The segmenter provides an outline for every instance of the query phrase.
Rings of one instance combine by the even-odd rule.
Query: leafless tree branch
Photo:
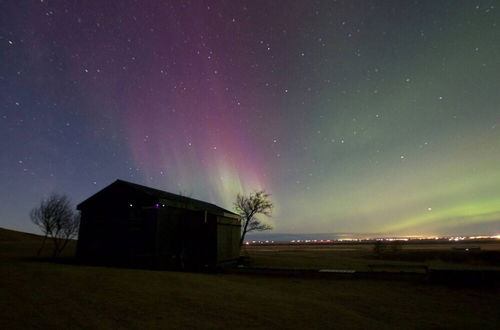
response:
[[[262,222],[262,221],[255,217],[258,213],[267,216],[271,216],[274,205],[269,199],[270,195],[263,190],[257,191],[247,196],[240,194],[237,195],[234,207],[237,213],[242,217],[243,223],[242,233],[240,241],[240,246],[241,246],[247,233],[253,231],[261,231],[270,230],[274,227],[270,225]]]
[[[39,206],[31,210],[30,215],[32,222],[39,227],[44,234],[42,245],[38,251],[38,255],[40,255],[43,248],[44,248],[47,238],[52,240],[54,246],[53,253],[53,257],[59,256],[69,241],[76,236],[79,228],[79,214],[74,211],[68,197],[64,195],[52,194],[49,198],[41,202]]]

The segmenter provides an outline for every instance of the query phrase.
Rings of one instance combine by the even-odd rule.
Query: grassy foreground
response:
[[[376,256],[372,244],[313,245],[252,245],[244,247],[243,254],[251,257],[252,266],[292,269],[296,268],[303,269],[353,269],[359,271],[370,271],[369,265],[390,264],[395,266],[399,264],[410,265],[425,265],[433,269],[478,270],[500,270],[500,241],[492,241],[485,243],[475,243],[466,245],[462,243],[432,244],[405,244],[400,251],[394,252],[388,251]],[[482,250],[476,252],[454,251],[453,248],[472,246],[478,247]]]
[[[158,328],[262,328],[266,329],[371,328],[496,328],[500,320],[498,290],[490,288],[459,288],[398,281],[312,279],[224,274],[203,274],[82,266],[25,258],[35,251],[37,238],[6,239],[0,234],[0,329],[59,328],[135,328],[139,329]]]

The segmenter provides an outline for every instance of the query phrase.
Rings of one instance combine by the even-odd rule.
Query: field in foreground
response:
[[[355,243],[347,244],[313,245],[252,245],[244,247],[243,254],[250,257],[252,266],[293,269],[353,269],[359,271],[370,271],[370,265],[424,265],[433,269],[464,270],[495,270],[500,271],[500,241],[496,240],[469,242],[470,243],[456,242],[444,242],[437,244],[426,244],[406,243],[397,251],[391,251],[390,244],[385,251],[376,256],[373,250],[373,244],[363,244]],[[457,249],[474,247],[480,249],[477,251],[466,251]]]
[[[0,328],[219,328],[277,328],[288,329],[308,328],[496,328],[500,319],[500,303],[497,289],[477,287],[450,287],[412,282],[397,281],[313,279],[294,277],[271,277],[229,274],[203,274],[81,266],[26,258],[36,252],[37,237],[3,237],[0,231]]]

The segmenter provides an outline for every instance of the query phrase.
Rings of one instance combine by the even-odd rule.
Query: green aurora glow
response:
[[[0,226],[32,231],[28,210],[52,191],[68,193],[76,204],[119,178],[208,201],[230,209],[236,193],[264,189],[271,193],[276,208],[272,220],[276,233],[367,233],[420,235],[459,234],[500,234],[500,6],[493,0],[444,0],[398,1],[347,0],[289,1],[193,1],[180,5],[178,1],[86,1],[6,2],[1,14],[0,50],[0,197]]]

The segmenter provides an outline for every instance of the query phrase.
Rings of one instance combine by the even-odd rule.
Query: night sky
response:
[[[500,234],[500,3],[493,1],[124,1],[94,1],[7,0],[0,4],[0,227],[36,232],[29,219],[29,211],[51,192],[68,193],[75,205],[118,178],[212,202],[230,209],[236,193],[264,189],[270,193],[276,206],[272,220],[277,233],[321,233],[344,232],[398,234]]]

